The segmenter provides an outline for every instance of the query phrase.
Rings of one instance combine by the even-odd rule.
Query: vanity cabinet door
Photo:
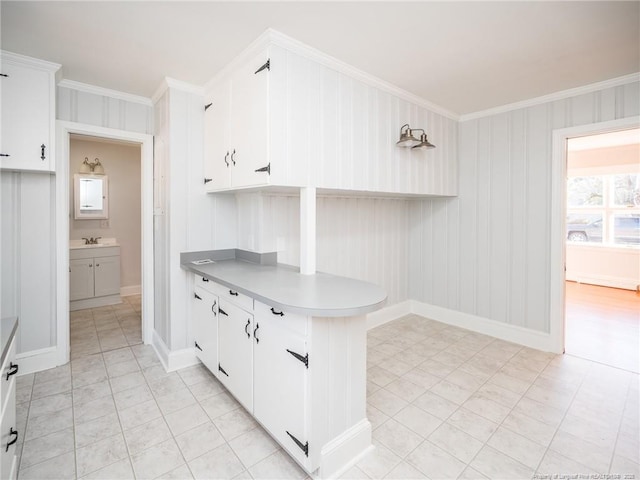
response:
[[[193,307],[192,311],[193,319],[192,323],[193,327],[194,342],[195,354],[208,369],[213,372],[217,372],[218,360],[218,297],[199,286],[195,286],[192,303]]]
[[[94,294],[96,297],[110,295],[115,295],[120,293],[120,256],[110,256],[108,257],[98,257],[94,259],[94,286]]]
[[[87,259],[78,259],[70,260],[70,278],[69,287],[70,301],[85,299],[90,298],[94,296],[94,258],[89,258]]]
[[[54,120],[54,104],[55,92],[53,72],[45,67],[29,66],[23,63],[20,56],[3,53],[0,82],[2,111],[0,157],[0,167],[4,169],[40,171],[55,171],[55,165],[53,161],[52,125]]]
[[[220,298],[218,315],[219,349],[219,362],[216,374],[219,379],[235,397],[249,412],[253,411],[253,319],[253,315],[247,312],[224,299]]]

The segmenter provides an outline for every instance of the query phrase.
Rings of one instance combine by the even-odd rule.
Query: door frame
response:
[[[142,330],[142,339],[145,344],[151,343],[154,329],[154,274],[153,251],[153,135],[108,128],[85,124],[58,120],[56,124],[56,206],[56,276],[57,362],[60,366],[70,361],[69,284],[68,279],[69,255],[69,221],[70,209],[69,200],[70,194],[69,173],[70,134],[76,134],[134,143],[140,145],[141,179],[141,249]]]
[[[565,353],[565,292],[566,248],[566,223],[567,147],[567,141],[572,138],[607,133],[640,127],[640,115],[626,118],[553,130],[552,155],[551,215],[550,222],[551,247],[550,252],[550,345],[555,353]]]

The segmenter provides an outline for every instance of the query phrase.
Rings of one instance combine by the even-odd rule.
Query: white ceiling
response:
[[[640,1],[499,2],[380,2],[185,2],[110,2],[0,1],[2,49],[63,64],[63,78],[149,97],[153,94],[165,75],[201,86],[269,26],[457,114],[466,114],[640,71]]]

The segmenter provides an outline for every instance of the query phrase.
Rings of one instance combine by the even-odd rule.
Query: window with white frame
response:
[[[631,246],[640,247],[640,175],[633,173],[616,173],[584,176],[570,176],[567,181],[567,241],[617,246]]]

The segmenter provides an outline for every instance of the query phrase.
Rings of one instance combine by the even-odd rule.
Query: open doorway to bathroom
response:
[[[142,343],[141,294],[142,269],[141,186],[141,144],[72,133],[69,142],[69,265],[70,359]],[[90,198],[93,192],[97,198]]]
[[[639,345],[640,331],[640,295],[638,291],[640,282],[640,149],[640,129],[636,128],[567,139],[566,239],[565,256],[566,267],[565,334],[565,353],[638,373],[640,365]]]

